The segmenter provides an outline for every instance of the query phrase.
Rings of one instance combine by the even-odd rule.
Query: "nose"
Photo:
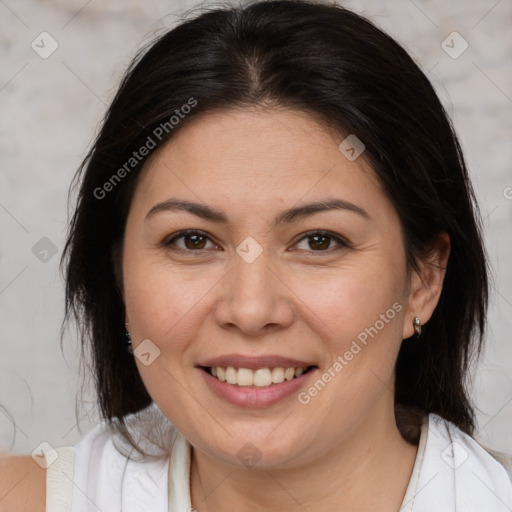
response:
[[[249,337],[259,337],[270,332],[288,327],[292,323],[294,315],[293,300],[293,294],[286,282],[286,278],[279,272],[277,264],[273,264],[267,250],[250,263],[236,254],[234,263],[218,290],[219,296],[215,310],[215,319],[218,325],[225,329],[237,330]]]

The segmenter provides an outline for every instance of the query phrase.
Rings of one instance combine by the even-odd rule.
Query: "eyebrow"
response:
[[[350,202],[337,198],[327,198],[323,200],[309,203],[286,210],[279,214],[274,220],[274,227],[284,223],[290,223],[310,215],[321,212],[333,210],[343,210],[355,213],[369,220],[370,216],[366,210]],[[171,198],[152,207],[145,217],[145,222],[149,220],[158,213],[169,211],[186,211],[206,220],[224,224],[229,224],[229,220],[226,214],[222,211],[206,205],[186,200],[182,200]]]

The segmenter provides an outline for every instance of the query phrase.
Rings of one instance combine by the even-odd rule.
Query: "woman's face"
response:
[[[284,467],[316,458],[360,429],[393,413],[394,365],[402,338],[413,335],[412,319],[417,313],[425,321],[431,312],[416,310],[407,270],[399,217],[362,155],[354,160],[355,152],[338,149],[343,138],[304,113],[280,110],[238,110],[206,114],[181,130],[146,164],[127,219],[123,260],[124,300],[138,368],[147,390],[161,410],[191,443],[216,459],[240,465],[252,457],[262,467]],[[196,203],[199,214],[169,206],[171,200]],[[338,208],[303,208],[310,203],[338,201]],[[292,369],[305,366],[315,368],[290,380]],[[221,381],[223,370],[231,382],[258,382],[250,387]],[[206,369],[211,365],[222,368],[214,378]],[[200,234],[178,235],[182,230],[199,230]]]

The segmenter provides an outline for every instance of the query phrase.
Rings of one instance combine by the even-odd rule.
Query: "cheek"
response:
[[[335,435],[342,423],[349,428],[349,423],[367,414],[380,398],[391,390],[395,362],[401,341],[403,314],[405,309],[403,293],[405,278],[400,265],[386,267],[381,258],[375,258],[371,264],[370,258],[365,265],[344,268],[324,279],[310,279],[302,278],[296,294],[304,299],[305,306],[301,314],[308,310],[309,326],[320,338],[330,357],[318,378],[326,384],[315,382],[301,397],[301,404],[305,404],[312,418],[323,418],[325,429]],[[347,418],[347,411],[352,411],[351,415]],[[388,268],[388,272],[383,272],[382,268]],[[324,417],[328,410],[328,418]]]
[[[338,353],[360,335],[377,323],[378,330],[394,339],[400,331],[400,312],[405,309],[404,299],[405,275],[400,261],[396,261],[394,265],[377,255],[371,255],[354,264],[324,271],[313,270],[295,279],[294,291],[304,304],[303,311],[305,315],[310,310],[308,317],[316,325],[315,329],[322,333],[322,339],[329,340],[332,350]]]
[[[403,305],[405,278],[396,256],[394,265],[379,255],[370,254],[355,263],[328,268],[302,266],[282,268],[280,272],[284,282],[289,283],[282,290],[283,297],[298,311],[297,321],[313,326],[323,340],[330,340],[334,348],[354,339],[367,328],[372,326],[397,302]],[[202,264],[181,266],[167,261],[164,256],[149,256],[137,251],[130,251],[124,261],[125,303],[132,330],[140,339],[149,338],[157,344],[173,339],[172,348],[178,350],[186,343],[185,334],[189,341],[204,322],[216,300],[216,286],[221,283],[225,268]]]
[[[153,399],[172,421],[177,420],[174,416],[176,410],[181,411],[186,410],[189,395],[183,391],[186,387],[187,377],[187,369],[192,362],[194,345],[190,340],[199,339],[201,327],[204,323],[205,311],[205,302],[201,300],[214,283],[206,282],[207,278],[198,274],[192,279],[184,278],[184,271],[161,262],[157,264],[149,258],[144,259],[130,258],[126,260],[126,310],[129,318],[134,350],[144,340],[149,339],[160,351],[158,357],[148,365],[143,364],[137,357],[135,361],[144,384]],[[169,406],[169,396],[173,396],[172,407]]]
[[[185,350],[187,343],[193,338],[203,322],[208,292],[218,280],[215,272],[206,272],[199,266],[185,269],[169,262],[162,256],[145,255],[142,251],[138,253],[134,251],[132,256],[127,256],[124,261],[125,296],[126,310],[134,336],[134,343],[148,337],[163,351],[176,353]]]
[[[404,297],[405,273],[397,260],[395,267],[379,258],[366,258],[365,264],[344,268],[322,279],[301,279],[297,295],[304,298],[305,306],[315,314],[309,314],[310,326],[322,340],[329,356],[324,373],[331,367],[331,373],[324,376],[330,382],[322,393],[323,398],[338,411],[337,404],[343,404],[355,411],[367,407],[392,385],[394,366],[401,341],[403,314],[405,310]],[[318,400],[313,407],[322,407]]]

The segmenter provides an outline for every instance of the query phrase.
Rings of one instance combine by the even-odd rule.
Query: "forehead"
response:
[[[237,206],[264,208],[274,204],[319,200],[327,196],[339,195],[347,201],[373,203],[386,200],[373,171],[362,156],[350,161],[338,146],[346,137],[303,112],[276,109],[244,110],[240,109],[203,114],[181,129],[146,162],[133,201],[147,209],[156,202],[179,196],[195,201],[213,202],[226,208]]]

